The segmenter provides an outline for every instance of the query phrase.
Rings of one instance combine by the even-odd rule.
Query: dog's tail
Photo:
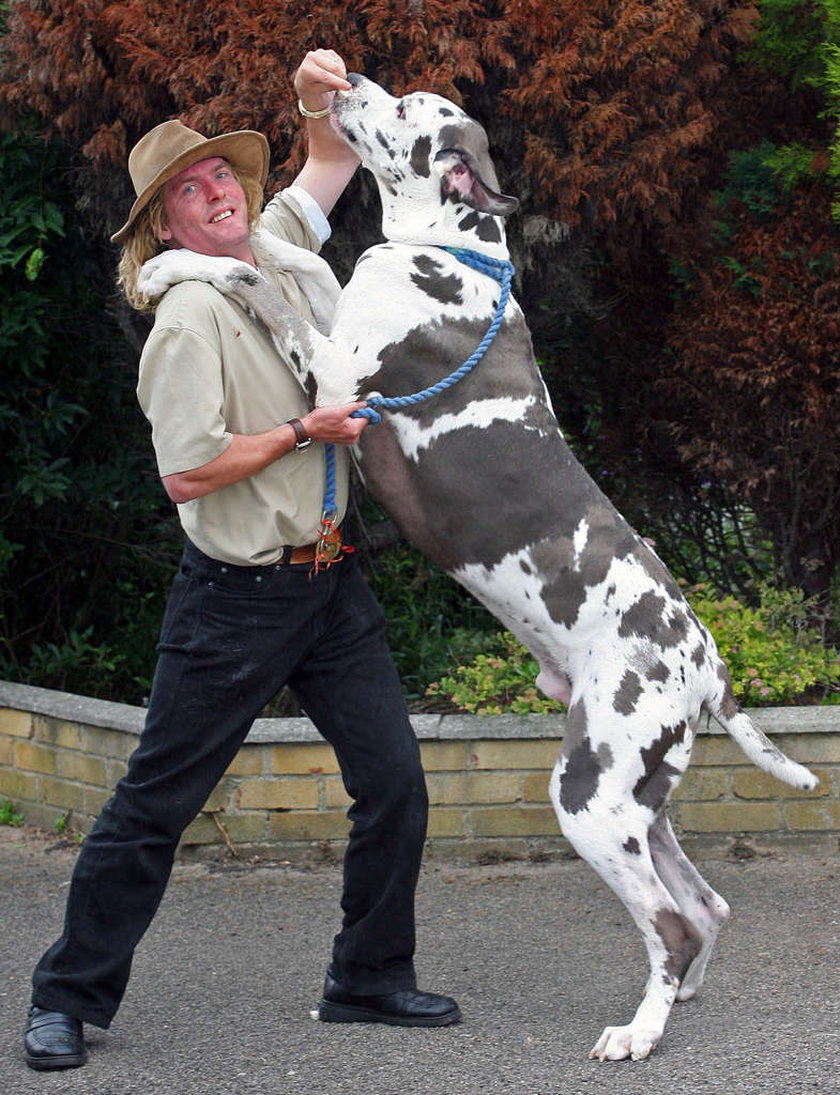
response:
[[[716,702],[709,701],[706,706],[710,713],[730,735],[752,762],[761,769],[791,786],[804,790],[813,790],[820,782],[815,775],[802,765],[792,760],[773,744],[763,731],[753,723],[749,716],[735,705],[735,713],[729,713],[730,704],[723,704],[719,695]]]

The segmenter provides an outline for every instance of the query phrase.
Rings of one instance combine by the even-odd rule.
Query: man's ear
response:
[[[482,179],[476,159],[465,148],[444,148],[434,157],[435,169],[441,177],[441,194],[444,201],[450,197],[466,204],[479,211],[498,216],[505,216],[513,212],[519,205],[518,199],[512,196],[502,194],[493,189]]]

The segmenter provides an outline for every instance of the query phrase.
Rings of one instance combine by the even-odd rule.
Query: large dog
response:
[[[739,708],[712,637],[695,616],[656,553],[632,530],[579,464],[562,438],[537,367],[524,317],[512,297],[504,307],[497,334],[479,363],[460,382],[425,401],[388,412],[362,434],[359,455],[367,486],[387,509],[408,539],[482,601],[539,659],[539,687],[568,705],[565,739],[550,781],[550,796],[564,835],[621,898],[645,939],[651,969],[645,994],[630,1023],[606,1027],[590,1055],[602,1059],[646,1058],[660,1041],[671,1005],[696,993],[728,905],[705,882],[680,849],[666,815],[666,802],[686,769],[703,708],[713,716],[759,767],[796,787],[810,789],[818,782],[809,771],[784,756]],[[444,248],[462,248],[494,261],[508,258],[501,218],[517,206],[516,200],[500,193],[483,129],[459,108],[436,94],[415,93],[398,100],[365,78],[352,75],[353,90],[335,98],[332,120],[379,183],[386,241],[364,253],[337,304],[330,338],[300,321],[248,264],[178,252],[153,259],[144,277],[151,296],[184,277],[206,280],[253,308],[299,360],[300,378],[321,404],[364,398],[374,391],[388,397],[423,391],[459,367],[479,345],[500,305],[501,284]],[[306,268],[311,258],[267,247],[258,260]]]

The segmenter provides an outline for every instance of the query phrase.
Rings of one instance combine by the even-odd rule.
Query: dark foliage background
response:
[[[518,285],[559,418],[589,470],[680,576],[750,600],[767,577],[806,591],[813,621],[831,632],[833,592],[840,550],[837,321],[837,231],[831,209],[840,159],[836,153],[838,19],[831,0],[585,0],[575,5],[536,0],[328,0],[317,6],[261,0],[126,0],[13,0],[0,6],[0,156],[6,192],[0,215],[0,256],[3,471],[0,486],[1,673],[9,678],[140,703],[148,688],[157,626],[179,549],[177,522],[156,478],[147,430],[132,392],[146,322],[128,313],[112,287],[116,254],[107,239],[132,200],[124,164],[130,146],[151,126],[174,115],[208,133],[249,126],[266,132],[274,149],[270,190],[291,180],[305,153],[290,84],[304,50],[326,44],[397,93],[422,87],[456,98],[487,127],[504,188],[520,197],[523,210],[507,224]],[[408,693],[417,696],[450,665],[478,649],[491,622],[480,608],[392,536],[373,507],[359,498],[353,534],[391,621],[392,641]],[[377,238],[378,200],[360,175],[339,204],[327,255],[345,279],[358,253]]]

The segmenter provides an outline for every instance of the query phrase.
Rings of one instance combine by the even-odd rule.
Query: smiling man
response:
[[[425,835],[427,798],[419,751],[384,635],[384,619],[351,554],[313,571],[322,514],[326,442],[336,444],[338,520],[347,501],[347,450],[368,423],[350,416],[361,404],[310,409],[304,393],[265,328],[240,306],[205,283],[187,282],[173,286],[155,306],[155,321],[141,357],[137,396],[150,423],[161,482],[177,508],[187,541],[161,629],[158,660],[144,730],[126,771],[82,846],[70,886],[63,933],[37,964],[25,1041],[26,1062],[37,1071],[77,1067],[86,1062],[83,1022],[108,1028],[126,989],[135,948],[159,907],[179,839],[233,759],[255,717],[284,683],[289,685],[320,732],[334,746],[352,806],[341,903],[344,917],[333,944],[318,1015],[325,1021],[441,1027],[459,1020],[459,1009],[450,997],[416,991],[414,972],[414,896]],[[309,53],[294,78],[301,111],[308,120],[308,158],[298,178],[259,212],[268,171],[268,144],[259,133],[243,131],[207,138],[175,120],[163,122],[138,142],[128,160],[137,198],[115,241],[121,243],[120,285],[135,308],[151,307],[136,287],[142,264],[162,249],[176,247],[256,263],[250,240],[255,226],[315,252],[330,232],[326,217],[357,167],[356,156],[329,126],[329,104],[334,92],[348,88],[342,59],[330,50]],[[313,317],[307,296],[289,272],[266,271],[280,294],[306,319]]]

